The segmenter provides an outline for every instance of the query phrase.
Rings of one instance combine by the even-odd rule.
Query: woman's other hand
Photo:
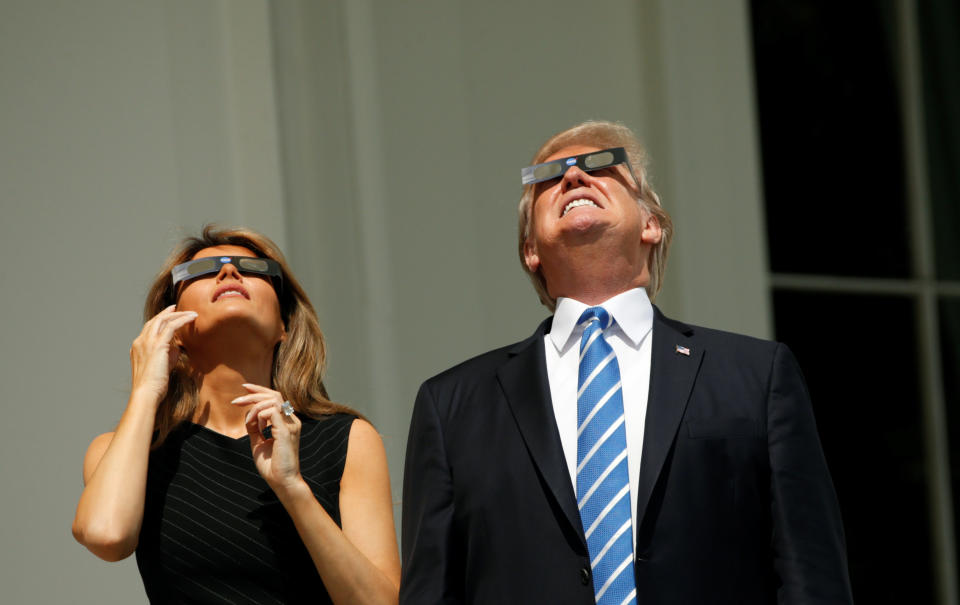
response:
[[[235,405],[252,405],[246,416],[246,426],[250,439],[253,458],[258,471],[278,496],[283,492],[301,486],[302,482],[299,464],[299,442],[302,422],[293,414],[287,415],[282,412],[283,397],[279,392],[253,384],[242,384],[251,393],[232,400]],[[271,435],[269,439],[264,437],[264,429],[271,426]]]
[[[133,378],[130,398],[115,432],[103,434],[91,442],[84,460],[84,488],[78,506],[72,529],[76,539],[99,557],[108,561],[117,561],[128,557],[137,547],[143,516],[150,446],[157,408],[167,390],[170,372],[180,353],[174,335],[179,328],[193,321],[198,315],[194,312],[176,312],[171,305],[145,323],[140,334],[133,342],[130,351]]]
[[[191,311],[175,312],[175,305],[171,305],[146,322],[139,336],[134,340],[130,350],[132,370],[132,391],[145,395],[159,403],[167,392],[170,373],[177,361],[180,351],[178,344],[174,342],[174,336],[177,330],[196,319],[198,313]]]

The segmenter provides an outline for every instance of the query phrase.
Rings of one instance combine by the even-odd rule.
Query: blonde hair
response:
[[[588,145],[602,149],[614,147],[624,147],[627,153],[633,173],[639,181],[638,203],[658,220],[661,231],[661,240],[652,250],[649,258],[650,280],[646,288],[649,298],[654,301],[662,286],[668,252],[673,233],[672,219],[662,207],[659,197],[650,184],[646,170],[647,158],[646,153],[634,133],[626,126],[620,123],[589,120],[556,134],[543,144],[533,157],[531,164],[539,164],[562,148],[574,145]],[[536,184],[524,185],[518,208],[518,251],[521,265],[533,284],[541,302],[553,312],[557,301],[549,293],[545,279],[540,270],[531,271],[525,262],[524,245],[530,234],[533,220],[532,209]]]
[[[280,264],[283,284],[278,290],[281,317],[286,329],[286,338],[276,346],[270,387],[282,393],[298,411],[312,417],[341,412],[362,416],[350,408],[330,401],[323,380],[325,365],[325,344],[316,313],[303,289],[293,276],[283,255],[277,246],[266,236],[245,228],[221,228],[214,225],[206,225],[199,236],[186,238],[167,258],[149,290],[144,307],[144,321],[148,320],[178,299],[178,288],[172,284],[171,271],[174,266],[191,259],[197,252],[206,248],[228,245],[246,247],[258,257],[272,259]],[[171,372],[167,392],[158,408],[155,420],[156,437],[152,447],[158,447],[175,427],[192,417],[198,404],[197,394],[199,386],[186,352],[182,352]]]

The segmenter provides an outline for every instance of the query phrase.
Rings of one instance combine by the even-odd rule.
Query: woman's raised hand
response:
[[[176,305],[171,305],[146,322],[139,336],[134,340],[130,350],[132,370],[132,391],[148,395],[158,404],[167,392],[170,372],[179,357],[179,348],[173,341],[174,335],[178,329],[196,319],[197,313],[193,311],[174,311]]]
[[[301,481],[299,466],[299,441],[302,422],[293,414],[287,415],[282,412],[283,396],[278,392],[262,386],[246,383],[242,385],[250,394],[238,397],[231,402],[237,405],[252,405],[246,416],[246,426],[249,435],[254,461],[258,471],[274,491],[279,495],[282,490],[297,487]],[[265,438],[263,432],[267,426],[271,426],[271,438]]]

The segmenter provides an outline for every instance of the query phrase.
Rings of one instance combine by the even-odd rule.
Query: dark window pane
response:
[[[923,89],[926,139],[937,275],[941,279],[960,280],[960,4],[955,0],[926,0],[917,3],[922,59]]]
[[[775,272],[882,277],[908,277],[910,272],[900,110],[894,68],[890,2],[837,2],[833,0],[752,0],[751,5],[764,186],[771,268]]]
[[[939,306],[940,320],[940,335],[944,389],[946,405],[952,488],[954,507],[954,527],[956,540],[960,543],[960,494],[960,299],[942,299]]]
[[[933,603],[933,587],[927,492],[924,465],[922,414],[917,375],[913,301],[907,298],[774,291],[775,335],[793,349],[804,371],[812,398],[820,435],[839,498],[846,531],[851,577],[856,601],[862,603]]]

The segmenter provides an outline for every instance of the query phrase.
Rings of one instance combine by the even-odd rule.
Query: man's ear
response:
[[[652,213],[646,212],[646,218],[644,226],[641,232],[641,242],[650,245],[656,245],[660,243],[662,238],[662,232],[658,218]]]
[[[540,260],[537,251],[536,244],[529,238],[527,238],[524,243],[524,258],[526,266],[531,273],[536,273],[540,266]]]

